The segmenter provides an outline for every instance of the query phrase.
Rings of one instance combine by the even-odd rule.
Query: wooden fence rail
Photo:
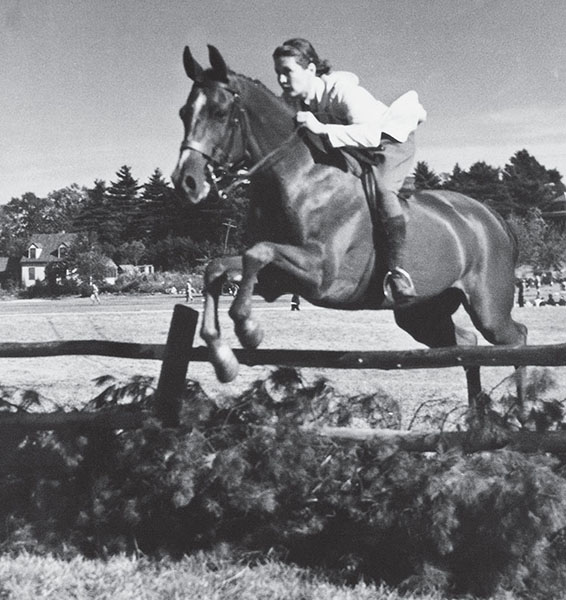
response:
[[[209,361],[206,347],[192,347],[198,319],[198,311],[179,303],[174,309],[166,344],[147,344],[94,340],[80,340],[34,343],[0,343],[0,358],[14,358],[71,355],[98,355],[131,359],[162,360],[162,365],[156,392],[153,412],[140,413],[124,407],[90,413],[80,412],[60,412],[44,414],[12,413],[0,415],[0,431],[10,427],[26,431],[40,429],[58,429],[75,426],[127,429],[140,427],[148,417],[155,416],[167,426],[177,426],[186,383],[187,372],[190,361]],[[416,369],[479,366],[566,366],[566,344],[518,347],[475,346],[395,351],[338,351],[259,349],[255,350],[233,350],[241,364],[250,366],[265,365],[337,369]],[[403,449],[424,452],[456,445],[474,450],[507,446],[528,451],[566,452],[566,432],[551,432],[543,434],[524,431],[498,433],[492,436],[471,437],[468,432],[425,433],[406,431],[319,428],[315,430],[318,434],[338,439],[361,440],[372,439],[394,444]]]
[[[235,349],[234,352],[240,363],[248,366],[269,365],[310,368],[347,369],[377,369],[381,370],[443,368],[473,366],[566,366],[566,344],[554,344],[519,347],[476,346],[392,351],[350,351],[259,349],[251,350]],[[0,358],[37,357],[68,355],[99,355],[122,358],[164,360],[167,346],[163,344],[146,344],[93,340],[73,340],[39,343],[0,343]],[[205,362],[209,360],[207,347],[190,347],[187,337],[180,340],[185,344],[184,352],[188,361]]]

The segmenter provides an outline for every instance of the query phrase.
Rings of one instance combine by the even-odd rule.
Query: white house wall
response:
[[[37,281],[41,281],[45,280],[45,266],[27,266],[22,266],[22,283],[26,288],[34,285]],[[30,279],[29,275],[30,269],[35,269],[35,279]]]

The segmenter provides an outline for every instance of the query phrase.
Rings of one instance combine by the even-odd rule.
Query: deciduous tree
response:
[[[504,167],[503,174],[503,180],[512,201],[516,213],[525,214],[532,208],[542,208],[549,201],[557,197],[564,189],[561,175],[554,169],[548,170],[537,161],[527,150],[523,149],[515,153]]]

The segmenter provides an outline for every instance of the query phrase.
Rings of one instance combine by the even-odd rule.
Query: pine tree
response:
[[[178,201],[172,187],[166,182],[160,169],[156,168],[149,180],[143,187],[139,224],[140,230],[143,234],[142,238],[154,242],[166,238],[171,232],[178,217],[177,208]]]
[[[120,237],[121,225],[117,223],[111,207],[107,198],[107,187],[105,182],[101,180],[95,180],[93,188],[87,190],[87,198],[82,209],[76,217],[73,223],[73,227],[74,231],[85,232],[91,241],[96,240],[101,243],[113,248],[120,243]]]
[[[111,185],[107,191],[107,200],[109,207],[112,212],[112,219],[119,234],[116,246],[121,242],[130,241],[137,238],[139,234],[139,196],[138,192],[140,188],[137,180],[133,178],[130,167],[124,164],[116,174],[117,178],[115,182],[111,181]]]
[[[500,169],[493,167],[483,161],[479,161],[471,165],[468,171],[462,170],[457,163],[450,177],[445,183],[443,187],[446,189],[460,192],[490,206],[502,214],[508,214],[511,210],[509,194],[502,179]]]
[[[429,168],[428,164],[424,161],[418,161],[413,174],[415,179],[414,183],[416,190],[422,190],[439,189],[441,185],[441,180],[435,172]]]

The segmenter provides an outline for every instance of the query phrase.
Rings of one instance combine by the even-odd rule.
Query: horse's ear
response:
[[[228,81],[228,68],[222,56],[215,46],[208,45],[209,53],[209,58],[211,66],[213,71],[213,75],[215,80],[227,83]]]
[[[199,63],[194,59],[188,46],[186,46],[184,50],[183,57],[183,62],[186,74],[191,80],[195,81],[201,81],[203,76],[203,70]]]

